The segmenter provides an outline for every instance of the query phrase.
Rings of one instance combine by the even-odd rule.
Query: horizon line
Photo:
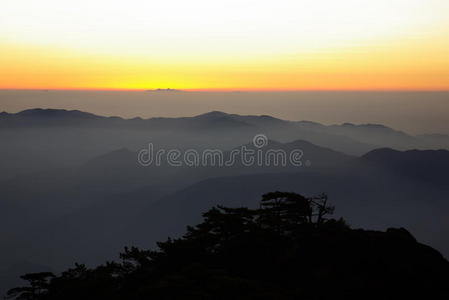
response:
[[[89,88],[0,88],[0,91],[40,91],[44,92],[51,91],[108,91],[115,92],[113,91],[122,92],[158,92],[162,93],[191,92],[224,92],[233,93],[256,92],[449,92],[449,88],[445,89],[324,89],[264,89],[246,88],[242,89],[222,88],[191,88],[187,89],[169,88],[147,88],[149,89],[141,88]]]

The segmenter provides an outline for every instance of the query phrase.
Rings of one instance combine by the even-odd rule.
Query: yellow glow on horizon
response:
[[[210,1],[152,1],[134,0],[122,1],[84,0],[72,1],[40,0],[7,0],[0,3],[0,88],[85,89],[141,89],[158,88],[240,90],[363,89],[449,90],[449,0],[344,0]]]

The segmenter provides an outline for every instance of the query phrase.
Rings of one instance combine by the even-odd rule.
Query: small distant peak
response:
[[[122,120],[124,119],[118,116],[111,116],[106,118],[109,118],[107,119],[114,120]]]
[[[300,147],[309,146],[318,147],[320,147],[312,143],[305,140],[298,139],[300,140],[295,140],[291,142],[290,142],[286,144],[290,146]]]
[[[273,119],[278,120],[280,120],[272,116],[268,115],[260,115],[259,117],[264,119],[268,119],[273,120]]]
[[[178,89],[164,88],[166,89],[162,88],[159,88],[155,89],[150,89],[145,91],[148,92],[181,92],[183,91]]]
[[[392,130],[392,129],[384,125],[380,124],[367,123],[365,124],[357,124],[346,122],[342,124],[339,126],[346,127],[362,128],[373,129]]]
[[[405,134],[405,133],[393,129],[387,126],[380,124],[371,123],[359,124],[348,123],[344,123],[340,125],[333,125],[330,127],[339,128],[343,128],[357,130],[367,130],[375,132],[393,133],[400,134]]]
[[[28,109],[18,112],[17,115],[28,115],[43,114],[53,112],[64,112],[67,110],[61,109],[46,109],[38,108],[34,108],[32,109]]]
[[[362,156],[362,158],[369,159],[380,158],[384,158],[388,156],[394,155],[402,152],[400,151],[389,148],[379,148],[370,151]]]
[[[378,148],[380,149],[375,149],[367,153],[361,157],[370,159],[385,158],[396,158],[400,157],[407,158],[411,159],[415,157],[423,157],[425,156],[433,159],[438,158],[440,154],[442,158],[443,157],[449,157],[449,151],[445,149],[429,150],[424,150],[414,149],[402,151],[396,150],[389,148]]]
[[[45,118],[62,118],[66,117],[87,118],[95,118],[100,117],[93,114],[76,110],[54,109],[49,109],[35,108],[33,109],[24,110],[16,114],[17,115],[22,117]]]
[[[211,111],[209,112],[195,116],[195,118],[216,118],[228,116],[228,114],[220,111]]]
[[[68,112],[70,111],[63,109],[49,109],[36,108],[32,109],[29,109],[18,112],[16,115],[24,117],[49,117],[64,116],[70,113]]]
[[[300,120],[302,121],[297,121],[296,124],[310,126],[316,126],[323,127],[324,125],[320,123],[306,120]]]
[[[211,111],[204,114],[205,115],[226,115],[228,114],[221,111],[219,111],[213,110],[215,111]]]
[[[264,122],[261,124],[283,124],[290,121],[287,121],[274,117],[270,115],[240,115],[234,114],[232,116],[244,121],[255,122]]]
[[[281,123],[290,122],[268,115],[262,115],[258,116],[259,119],[265,122],[276,123]]]
[[[380,124],[373,124],[369,123],[367,124],[362,124],[359,126],[363,127],[375,129],[392,129],[384,125]]]

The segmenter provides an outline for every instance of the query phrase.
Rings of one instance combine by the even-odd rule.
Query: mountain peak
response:
[[[85,118],[99,118],[99,116],[89,113],[76,110],[54,109],[48,109],[36,108],[32,109],[23,110],[15,115],[22,117],[43,118],[64,118],[68,117]]]
[[[355,124],[350,122],[346,122],[339,125],[334,125],[336,126],[347,127],[364,128],[383,129],[392,129],[382,124],[371,123],[369,123]]]
[[[229,116],[228,114],[220,111],[211,111],[206,113],[205,113],[195,116],[195,118],[218,118],[222,117]]]
[[[415,164],[419,163],[419,158],[437,159],[440,157],[445,157],[449,158],[449,151],[444,149],[432,150],[420,150],[416,149],[401,151],[389,148],[378,148],[380,149],[375,149],[363,155],[362,158],[369,159],[384,159],[388,158],[391,159],[393,158],[398,159],[400,156],[404,159],[412,159],[417,158],[417,161],[415,161]]]

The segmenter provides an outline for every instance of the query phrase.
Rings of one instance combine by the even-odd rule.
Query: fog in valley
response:
[[[332,204],[336,206],[335,217],[343,216],[352,227],[384,230],[390,227],[405,227],[420,241],[437,249],[447,258],[449,254],[449,225],[447,221],[449,186],[449,135],[447,93],[389,93],[343,92],[235,93],[183,92],[1,91],[0,133],[0,193],[0,293],[21,283],[17,276],[28,272],[47,271],[59,272],[77,262],[93,266],[115,258],[125,245],[152,248],[159,241],[182,235],[186,226],[201,221],[201,213],[215,205],[258,208],[261,194],[278,190],[300,193],[307,196],[327,193]],[[163,158],[160,165],[141,163],[139,153],[149,154],[149,143],[156,150],[174,150],[181,152],[181,161],[186,151],[220,151],[223,161],[229,161],[234,150],[244,148],[272,159],[267,153],[288,153],[299,151],[299,164],[248,164],[238,159],[228,166],[215,164],[177,165]]]

